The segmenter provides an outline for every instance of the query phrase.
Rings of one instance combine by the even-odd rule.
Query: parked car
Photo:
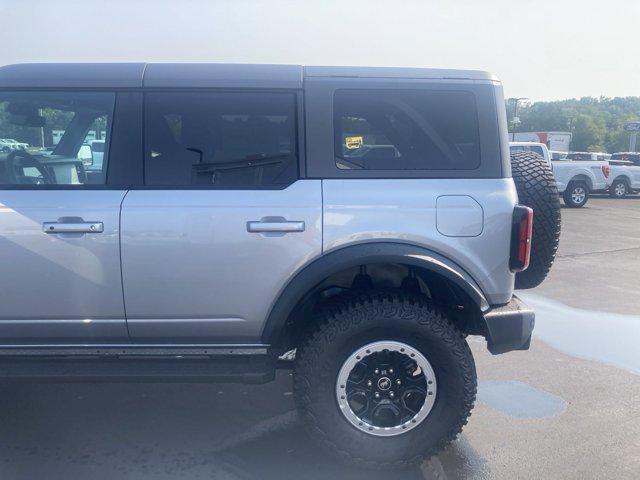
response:
[[[567,158],[568,152],[550,150],[549,153],[552,161],[555,160],[563,160]]]
[[[15,148],[14,144],[10,142],[5,139],[0,139],[0,152],[7,153],[15,149]]]
[[[572,160],[593,161],[606,161],[610,156],[609,154],[602,152],[570,152],[566,155],[566,159]]]
[[[14,149],[25,149],[29,148],[29,144],[24,142],[18,142],[17,140],[13,139],[2,139],[4,140],[8,143],[12,145],[13,145]]]
[[[90,143],[92,162],[91,166],[89,168],[93,170],[101,170],[103,167],[103,160],[105,148],[105,140],[91,140]]]
[[[552,168],[551,160],[551,156],[549,151],[546,145],[542,143],[530,142],[510,142],[510,152],[524,151],[533,152],[541,156],[550,168]]]
[[[552,160],[553,170],[558,190],[562,195],[565,203],[568,207],[579,208],[583,206],[587,203],[590,193],[595,192],[606,192],[611,184],[609,162],[605,160],[592,159],[597,154],[585,154],[578,152],[572,152],[564,160]]]
[[[82,161],[83,165],[86,167],[92,166],[93,160],[91,146],[88,144],[82,144],[77,154],[77,158]]]
[[[560,222],[559,199],[551,171],[539,156],[527,151],[509,154],[502,84],[492,75],[483,72],[390,68],[128,63],[124,64],[32,64],[0,67],[0,107],[29,113],[15,128],[39,129],[47,118],[68,119],[54,154],[12,150],[0,168],[0,238],[7,239],[0,250],[1,335],[2,378],[144,378],[159,381],[241,381],[256,383],[274,380],[278,357],[295,350],[294,393],[302,418],[313,438],[340,457],[362,465],[405,466],[437,453],[461,432],[473,408],[477,385],[474,360],[465,336],[483,335],[492,354],[529,349],[535,313],[514,295],[514,288],[533,288],[542,282],[551,267],[558,245]],[[86,170],[77,157],[87,131],[96,118],[106,119],[105,151],[101,171]],[[63,163],[65,175],[56,169],[55,162]],[[108,188],[82,188],[87,183]]]
[[[611,185],[609,191],[612,197],[623,198],[630,193],[636,193],[640,188],[640,153],[634,152],[619,152],[613,154],[609,162],[611,167]]]

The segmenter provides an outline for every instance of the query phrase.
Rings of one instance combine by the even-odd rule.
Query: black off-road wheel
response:
[[[512,173],[519,199],[519,203],[533,209],[533,222],[530,265],[525,271],[516,273],[515,286],[519,289],[527,289],[534,288],[542,283],[548,274],[555,259],[559,243],[561,228],[561,211],[559,195],[553,174],[548,165],[540,155],[532,152],[512,152],[511,157]]]
[[[374,293],[347,300],[324,312],[322,320],[297,350],[294,374],[294,389],[297,406],[312,437],[326,450],[349,463],[378,468],[398,468],[418,463],[439,452],[461,432],[473,407],[476,393],[476,374],[474,360],[465,339],[446,317],[423,297],[392,293]]]

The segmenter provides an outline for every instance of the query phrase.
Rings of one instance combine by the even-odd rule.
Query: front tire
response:
[[[589,189],[585,182],[578,181],[576,182],[570,182],[563,194],[563,197],[566,205],[571,208],[581,208],[587,203],[589,195]]]
[[[363,296],[347,301],[324,313],[324,320],[298,349],[294,374],[294,389],[297,406],[313,438],[326,450],[351,463],[379,467],[402,467],[421,462],[440,451],[459,434],[466,423],[474,404],[477,384],[475,366],[471,352],[461,333],[423,297],[378,293]]]

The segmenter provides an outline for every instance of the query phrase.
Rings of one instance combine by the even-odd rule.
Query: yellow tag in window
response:
[[[345,145],[347,149],[358,149],[362,147],[363,145],[363,137],[361,136],[348,136],[350,137],[345,137]]]

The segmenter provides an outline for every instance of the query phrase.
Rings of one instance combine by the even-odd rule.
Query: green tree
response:
[[[628,135],[623,128],[625,123],[640,119],[640,97],[618,97],[614,98],[602,97],[582,97],[584,98],[547,102],[537,102],[530,105],[521,105],[519,109],[520,124],[517,131],[569,131],[573,133],[571,149],[579,151],[606,151],[611,152],[628,150]],[[510,122],[513,115],[513,106],[511,102],[507,107]]]

